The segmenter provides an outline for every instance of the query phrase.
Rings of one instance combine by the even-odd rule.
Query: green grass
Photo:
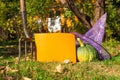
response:
[[[68,63],[68,64],[57,62],[39,62],[32,60],[23,61],[25,60],[23,59],[20,60],[22,61],[18,64],[16,63],[17,59],[16,56],[3,56],[5,55],[1,53],[0,56],[0,67],[4,67],[8,66],[11,70],[19,70],[15,72],[12,72],[8,70],[4,69],[0,70],[0,80],[5,80],[7,78],[11,78],[13,80],[23,80],[23,77],[25,77],[29,78],[33,80],[120,80],[120,60],[119,43],[113,43],[109,42],[105,43],[107,42],[103,43],[103,45],[110,53],[112,52],[116,52],[114,53],[118,55],[112,56],[113,57],[109,60],[100,61],[98,60],[92,62],[86,63],[79,63],[81,62],[73,63]],[[57,67],[60,63],[64,69],[62,73],[56,72],[56,65]],[[111,52],[110,50],[111,48]],[[109,45],[110,44],[112,45]],[[115,50],[117,51],[114,51]]]
[[[74,63],[71,63],[67,64],[56,62],[52,62],[44,63],[35,61],[31,61],[31,60],[24,62],[26,61],[21,61],[19,65],[14,63],[13,59],[11,63],[11,59],[7,62],[0,63],[0,65],[4,66],[8,66],[8,64],[10,68],[14,70],[15,69],[19,70],[16,72],[8,72],[10,71],[3,73],[5,74],[0,74],[1,80],[5,80],[1,78],[3,78],[7,76],[11,76],[14,80],[22,80],[22,77],[27,77],[33,80],[120,80],[120,67],[119,69],[120,63],[120,56],[116,56],[118,57],[114,57],[110,60],[100,61],[91,62],[87,63],[80,63],[80,62],[72,64]],[[55,70],[57,65],[61,64],[63,68],[64,66],[64,71],[63,73],[59,73],[54,71]]]

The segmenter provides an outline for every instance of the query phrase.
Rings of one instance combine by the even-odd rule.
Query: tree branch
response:
[[[83,13],[80,12],[78,8],[74,5],[74,0],[60,0],[61,2],[62,3],[70,9],[78,18],[81,23],[88,29],[90,29],[92,25],[91,26],[90,20],[89,20],[87,15]]]
[[[95,5],[94,16],[94,18],[91,22],[93,26],[97,20],[105,13],[105,9],[104,11],[105,7],[105,0],[96,0]]]
[[[105,0],[96,0],[95,3],[94,16],[94,18],[91,22],[89,18],[86,14],[85,14],[79,11],[79,9],[75,6],[74,1],[75,0],[60,0],[61,3],[65,5],[64,6],[69,8],[78,18],[81,23],[86,27],[89,29],[93,26],[100,17],[104,14],[105,10],[104,11],[105,7]]]

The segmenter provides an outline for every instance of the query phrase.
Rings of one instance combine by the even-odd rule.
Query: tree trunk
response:
[[[95,3],[94,17],[94,18],[91,22],[89,18],[86,14],[85,14],[79,11],[79,10],[74,4],[74,0],[60,0],[62,4],[63,4],[67,7],[77,16],[79,20],[83,25],[89,29],[93,26],[96,21],[104,14],[105,2],[105,0],[96,0]]]
[[[105,10],[105,0],[96,0],[95,3],[94,18],[91,22],[92,25],[94,25],[97,20],[104,14]]]
[[[81,21],[84,26],[89,29],[91,28],[91,24],[89,18],[86,14],[80,12],[78,8],[74,5],[74,0],[66,0],[67,3],[70,10],[78,17],[79,21]]]

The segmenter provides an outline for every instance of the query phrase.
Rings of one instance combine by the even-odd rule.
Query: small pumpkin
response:
[[[88,44],[84,45],[82,41],[81,42],[80,38],[77,38],[78,43],[79,41],[80,47],[77,48],[77,57],[78,61],[83,62],[89,62],[95,59],[96,58],[97,50],[96,52],[95,48]]]

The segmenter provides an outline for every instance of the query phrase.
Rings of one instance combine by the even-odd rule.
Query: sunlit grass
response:
[[[5,80],[6,77],[11,78],[14,80],[23,80],[23,77],[26,77],[31,79],[32,80],[120,80],[120,67],[119,69],[120,63],[120,53],[118,48],[119,46],[118,42],[112,45],[108,45],[111,43],[107,42],[109,43],[103,43],[103,44],[105,48],[108,47],[107,50],[109,51],[111,47],[112,50],[110,52],[114,51],[113,47],[115,47],[117,55],[115,56],[111,56],[113,57],[109,60],[100,61],[98,60],[92,62],[84,63],[76,62],[78,63],[70,63],[66,64],[62,62],[39,62],[29,59],[26,61],[25,62],[23,56],[19,64],[16,62],[18,61],[18,57],[16,56],[0,56],[0,66],[4,67],[8,66],[11,70],[16,70],[18,71],[13,72],[5,70],[0,70],[0,80]],[[56,65],[57,67],[60,63],[64,70],[62,73],[56,72]]]
[[[4,66],[7,65],[5,66],[9,65],[11,68],[12,69],[17,69],[18,71],[13,73],[9,72],[6,72],[6,74],[0,74],[1,77],[4,77],[4,75],[11,76],[15,79],[18,79],[23,80],[20,78],[24,77],[24,76],[29,78],[33,80],[98,80],[96,79],[101,80],[112,80],[110,79],[114,80],[118,79],[119,80],[120,78],[120,67],[119,69],[120,63],[116,63],[119,62],[119,58],[120,56],[115,58],[114,58],[110,60],[100,61],[91,62],[87,63],[82,63],[78,62],[73,64],[74,63],[64,64],[66,63],[52,62],[45,63],[41,62],[33,61],[30,60],[25,62],[25,61],[20,62],[19,66],[18,64],[10,63],[5,64]],[[64,72],[62,73],[55,72],[55,69],[58,64],[62,64],[62,67],[64,67]]]

